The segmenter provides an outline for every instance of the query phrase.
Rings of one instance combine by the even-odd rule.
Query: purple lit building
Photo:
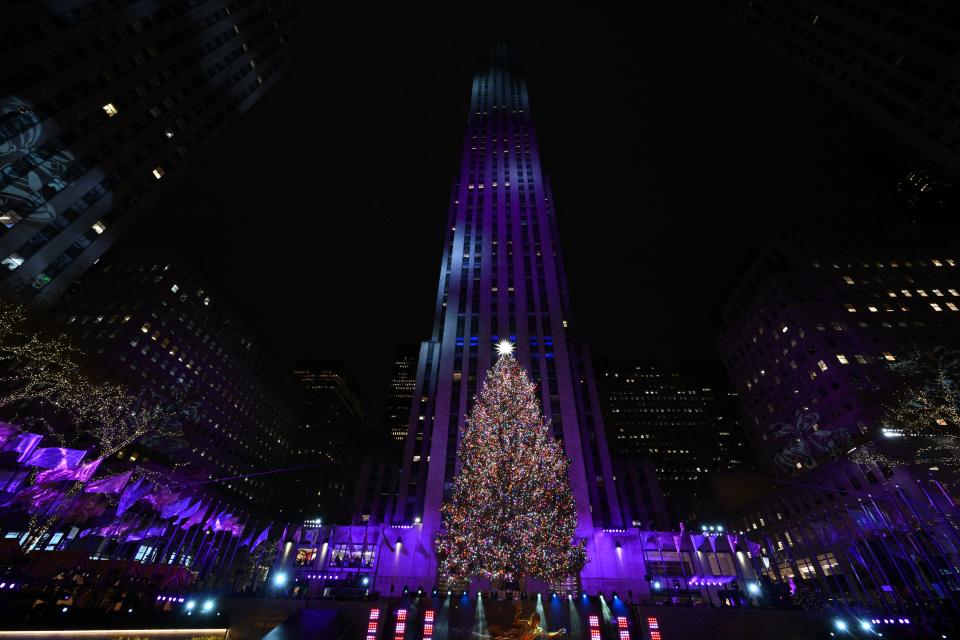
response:
[[[440,508],[458,471],[457,448],[459,434],[477,391],[494,359],[494,344],[503,339],[515,343],[515,355],[537,382],[545,415],[571,461],[569,474],[578,516],[577,536],[586,542],[588,563],[582,574],[553,587],[562,592],[617,592],[628,598],[701,599],[719,604],[724,597],[748,593],[747,582],[755,579],[743,539],[717,531],[714,535],[655,531],[663,503],[643,497],[642,488],[657,487],[648,467],[624,467],[624,487],[610,458],[589,354],[573,339],[569,295],[561,257],[553,199],[541,161],[524,81],[514,72],[516,62],[507,50],[497,47],[473,81],[471,103],[459,173],[452,192],[431,337],[421,347],[395,499],[387,489],[392,506],[377,520],[375,508],[355,519],[355,526],[320,528],[294,540],[277,563],[283,571],[294,570],[298,587],[312,593],[336,594],[343,589],[372,590],[389,597],[442,584],[434,554],[434,538],[441,525]],[[486,582],[476,580],[469,589],[488,589]],[[531,581],[528,590],[548,589]]]

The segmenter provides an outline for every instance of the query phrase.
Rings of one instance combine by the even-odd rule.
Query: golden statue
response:
[[[552,632],[547,632],[540,626],[541,620],[539,613],[533,612],[528,619],[524,619],[521,614],[521,605],[518,603],[515,608],[515,616],[511,628],[502,634],[493,634],[493,640],[537,640],[541,638],[556,638],[566,635],[566,630],[562,629]]]

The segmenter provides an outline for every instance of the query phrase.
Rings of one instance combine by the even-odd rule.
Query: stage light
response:
[[[367,586],[369,583],[369,577],[365,576],[364,576],[361,581],[361,583],[363,586]]]
[[[653,580],[652,586],[654,590],[658,590],[660,589],[662,585],[660,581],[659,580],[655,580],[654,582]]]
[[[748,592],[753,595],[759,595],[760,591],[760,586],[755,583],[749,583],[747,586]]]
[[[839,619],[835,621],[834,625],[836,629],[840,631],[844,631],[847,629],[847,625],[845,621]]]
[[[212,610],[215,604],[215,602],[211,599],[209,599],[204,602],[202,610],[205,612],[208,612]]]
[[[420,524],[422,520],[421,521],[421,517],[418,516],[414,518],[414,524]]]
[[[860,625],[862,629],[868,631],[872,629],[871,624],[869,621],[865,620],[861,620]]]
[[[192,611],[195,607],[196,604],[194,600],[188,600],[185,604],[185,609],[188,611]]]
[[[274,585],[278,587],[282,586],[286,583],[287,577],[285,573],[281,572],[274,575]]]
[[[61,611],[63,612],[61,613],[66,613],[68,611],[68,607],[64,606]]]

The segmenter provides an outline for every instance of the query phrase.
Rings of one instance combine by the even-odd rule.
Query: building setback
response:
[[[279,468],[285,463],[303,411],[303,393],[297,381],[275,361],[267,349],[211,289],[206,277],[187,260],[157,261],[148,259],[113,259],[97,265],[55,306],[54,315],[86,355],[86,365],[96,374],[163,397],[173,397],[192,407],[190,419],[183,426],[182,446],[151,451],[149,439],[126,455],[165,457],[171,463],[195,470],[199,480],[240,476]],[[273,512],[279,475],[240,478],[207,485],[235,503],[263,512]]]
[[[684,367],[668,367],[650,364],[604,362],[598,366],[598,384],[611,453],[615,458],[650,459],[673,519],[685,519],[693,497],[702,492],[705,479],[712,474],[741,470],[749,457],[741,424],[739,403],[720,366],[706,363]]]
[[[4,87],[0,112],[0,289],[42,306],[61,296],[205,150],[235,117],[249,109],[278,78],[288,59],[283,32],[290,17],[285,0],[216,0],[160,3],[139,0],[121,3],[16,3],[15,17],[0,24],[0,86]]]
[[[960,78],[956,57],[960,49],[960,9],[947,2],[889,3],[870,0],[850,2],[779,0],[723,0],[719,5],[735,16],[738,23],[764,43],[813,76],[836,95],[861,111],[955,175],[960,174],[960,104],[957,100]]]

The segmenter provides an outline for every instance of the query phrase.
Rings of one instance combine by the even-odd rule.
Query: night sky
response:
[[[331,12],[327,3],[302,1],[291,37],[294,60],[286,75],[117,247],[127,250],[146,244],[166,244],[196,253],[221,290],[283,360],[312,356],[344,358],[362,383],[376,414],[396,345],[429,338],[451,182],[457,172],[472,72],[486,43],[503,40],[523,56],[545,169],[552,180],[574,308],[574,328],[598,356],[634,357],[672,362],[715,359],[715,304],[739,268],[774,230],[845,226],[897,216],[889,190],[866,167],[870,153],[904,157],[888,134],[874,129],[808,77],[755,42],[723,14],[684,3],[645,3],[641,14],[619,15],[598,9],[567,15],[519,10],[518,5],[472,4],[469,16]]]

